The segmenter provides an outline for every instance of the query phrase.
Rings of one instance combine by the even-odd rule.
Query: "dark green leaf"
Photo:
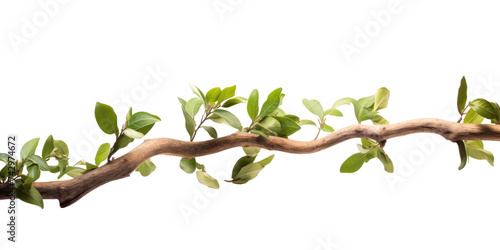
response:
[[[279,132],[279,134],[286,136],[290,136],[302,128],[297,124],[297,123],[292,120],[288,118],[276,116],[273,116],[273,118],[277,120],[280,124],[281,125],[281,129]]]
[[[156,165],[149,159],[146,160],[146,161],[139,166],[136,170],[137,171],[139,171],[141,175],[145,177],[150,175],[156,168]]]
[[[217,103],[219,103],[219,104],[228,99],[234,96],[235,96],[236,85],[232,85],[234,86],[227,87],[222,90],[218,98]]]
[[[254,121],[257,119],[259,108],[259,93],[257,89],[254,89],[251,93],[248,99],[247,106],[247,111],[252,121]]]
[[[47,159],[47,157],[51,154],[55,147],[54,144],[53,136],[51,134],[46,140],[43,147],[42,152],[42,158]]]
[[[377,158],[383,163],[385,171],[389,173],[393,173],[394,172],[394,168],[392,160],[389,157],[381,147],[377,148]]]
[[[222,104],[222,107],[227,108],[243,102],[247,101],[247,99],[243,97],[234,97],[236,98],[232,98],[226,101]]]
[[[35,138],[25,143],[21,149],[21,154],[20,152],[21,159],[25,159],[29,156],[34,155],[35,152],[40,138]]]
[[[15,193],[16,197],[23,201],[40,207],[43,209],[44,207],[43,199],[37,189],[31,186],[28,190],[24,190],[21,186],[23,184],[17,184],[20,182],[15,182],[16,186]]]
[[[214,107],[219,98],[219,97],[221,94],[221,89],[218,87],[216,87],[209,90],[206,95],[207,102],[212,106],[210,107]]]
[[[229,125],[234,128],[238,129],[238,131],[241,131],[242,127],[240,122],[238,118],[235,115],[228,111],[219,109],[214,111],[213,111],[212,115],[208,118],[215,122],[219,123],[223,123]]]
[[[194,158],[188,159],[182,158],[180,162],[180,168],[187,173],[191,174],[192,173],[196,170],[196,159]]]
[[[210,126],[202,126],[203,130],[204,128],[210,136],[210,137],[214,138],[214,139],[218,137],[216,129]]]
[[[241,168],[251,163],[253,163],[256,157],[257,156],[243,156],[245,157],[241,157],[235,164],[233,168],[232,174],[232,178],[234,179],[236,175],[240,172]]]
[[[465,110],[467,99],[467,85],[465,77],[464,76],[461,80],[461,83],[459,88],[457,102],[457,106],[459,114],[462,114]]]
[[[219,184],[217,180],[204,171],[197,171],[196,174],[198,181],[202,184],[210,188],[219,189]]]
[[[101,145],[98,150],[95,157],[95,165],[98,166],[105,160],[106,160],[110,152],[110,145],[109,143],[105,143]]]
[[[112,155],[118,151],[119,149],[124,148],[134,140],[135,139],[130,138],[126,136],[122,136],[124,137],[120,137],[117,142],[113,147],[109,155]]]
[[[28,173],[28,177],[29,177],[34,181],[35,181],[40,178],[41,172],[39,166],[35,164],[32,165],[27,167]]]
[[[340,169],[340,172],[343,173],[353,173],[359,170],[365,162],[365,154],[360,153],[356,153],[348,158],[342,165]]]
[[[325,116],[323,108],[320,102],[316,100],[313,99],[311,100],[304,98],[302,101],[303,105],[312,113],[319,117],[320,120],[323,120],[324,116]]]
[[[470,103],[470,107],[480,115],[488,119],[492,119],[496,118],[496,111],[494,106],[488,101],[480,98],[475,100]]]
[[[269,94],[267,99],[264,103],[258,116],[259,120],[265,117],[273,112],[279,107],[282,88],[277,88],[277,89],[273,91]]]
[[[378,89],[376,95],[375,93],[375,98],[373,110],[374,112],[385,108],[388,106],[389,96],[390,98],[390,92],[387,88],[383,87],[379,89]]]
[[[115,112],[111,106],[97,102],[95,108],[95,117],[98,124],[102,131],[106,133],[107,134],[114,134],[118,137],[119,131],[119,130],[117,126],[117,116]]]
[[[142,128],[147,127],[158,122],[162,120],[158,117],[158,116],[150,114],[146,112],[137,112],[131,116],[128,128],[138,131]]]
[[[466,166],[467,162],[468,156],[466,148],[464,141],[460,140],[461,141],[457,141],[457,144],[459,148],[460,157],[461,159],[461,163],[459,167],[459,170],[463,169]]]

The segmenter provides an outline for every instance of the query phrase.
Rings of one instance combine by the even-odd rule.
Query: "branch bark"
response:
[[[353,125],[338,130],[320,139],[306,142],[276,137],[265,138],[256,134],[242,133],[237,133],[211,140],[198,142],[190,142],[166,138],[161,138],[146,140],[139,146],[122,156],[93,171],[70,180],[47,182],[37,182],[33,185],[40,193],[44,199],[57,199],[63,208],[71,205],[96,188],[109,182],[130,176],[138,166],[151,157],[158,155],[169,155],[190,158],[212,154],[235,147],[254,147],[296,154],[307,154],[317,152],[353,138],[369,138],[380,142],[393,138],[416,133],[432,133],[440,135],[446,139],[453,142],[460,140],[479,140],[500,141],[500,126],[487,124],[462,124],[436,119],[417,119],[389,125]],[[8,184],[1,184],[0,189],[0,199],[10,199],[9,194],[12,190]]]

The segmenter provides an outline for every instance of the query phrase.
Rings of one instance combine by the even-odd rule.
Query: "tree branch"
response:
[[[235,147],[257,147],[269,150],[273,150],[296,154],[307,154],[317,152],[353,138],[369,138],[380,142],[393,138],[416,133],[432,133],[440,135],[446,139],[453,142],[460,140],[481,140],[500,141],[500,126],[487,124],[463,124],[436,119],[417,119],[389,125],[354,125],[343,128],[317,140],[305,142],[276,137],[265,138],[259,135],[247,133],[237,133],[211,140],[198,142],[190,142],[166,138],[151,139],[146,141],[126,154],[86,174],[70,180],[47,182],[37,182],[33,184],[40,193],[44,199],[58,199],[62,208],[66,207],[74,203],[91,191],[103,184],[129,176],[138,166],[151,157],[158,155],[169,155],[190,158],[212,154]],[[10,199],[9,194],[12,190],[8,184],[1,184],[0,189],[0,199]]]

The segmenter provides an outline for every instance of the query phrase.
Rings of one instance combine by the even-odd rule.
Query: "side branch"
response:
[[[33,185],[40,193],[44,199],[58,199],[61,207],[66,207],[74,203],[94,189],[106,183],[129,176],[138,166],[151,157],[158,155],[169,155],[190,158],[212,154],[236,147],[257,147],[269,150],[273,150],[296,154],[307,154],[317,152],[353,138],[369,138],[381,142],[393,138],[416,133],[432,133],[440,135],[446,139],[453,142],[460,140],[479,140],[500,141],[500,126],[485,124],[462,124],[436,119],[417,119],[389,125],[353,125],[338,130],[318,140],[305,142],[275,137],[265,138],[256,134],[238,133],[207,141],[197,142],[190,142],[166,138],[151,139],[146,141],[126,154],[95,170],[70,180],[47,182],[37,182]],[[4,184],[0,186],[0,199],[10,199],[9,194],[11,190],[10,185]]]

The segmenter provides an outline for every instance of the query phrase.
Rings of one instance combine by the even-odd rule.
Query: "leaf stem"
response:
[[[318,140],[317,139],[319,136],[323,126],[325,124],[326,120],[326,118],[323,118],[323,120],[320,120],[318,119],[319,124],[318,129],[318,133],[317,133],[315,138],[314,139],[314,140]]]
[[[212,111],[218,108],[218,106],[217,106],[213,108],[209,105],[208,104],[201,118],[200,122],[198,126],[195,130],[192,137],[191,136],[190,141],[193,141],[198,131],[202,125],[208,118]]]
[[[465,108],[463,110],[460,115],[460,117],[458,121],[456,122],[459,123],[462,121],[464,113],[465,114],[466,114],[465,110],[468,108],[471,103],[470,101]]]

